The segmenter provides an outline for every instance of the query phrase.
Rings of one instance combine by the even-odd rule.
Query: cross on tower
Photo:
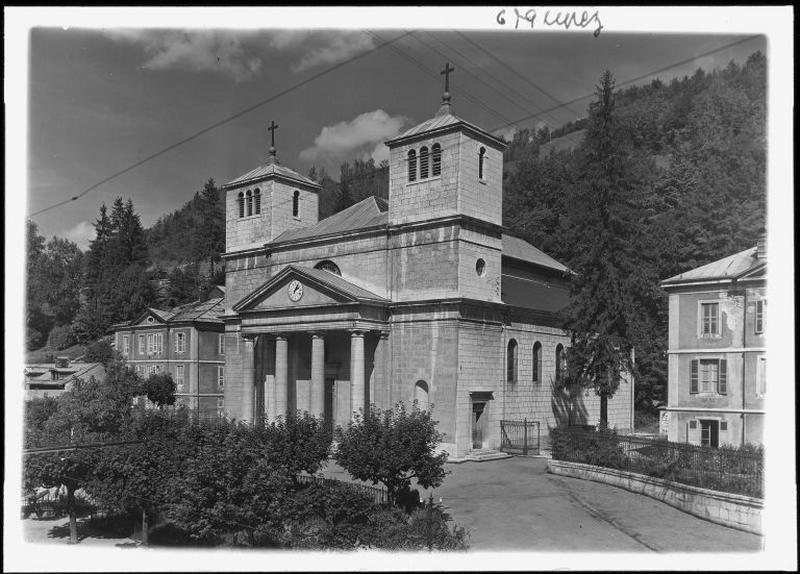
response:
[[[274,148],[275,146],[275,131],[279,126],[272,120],[270,125],[267,129],[271,132],[271,147]]]
[[[445,76],[445,92],[449,92],[449,74],[456,69],[450,66],[450,62],[447,62],[445,68],[439,74]]]

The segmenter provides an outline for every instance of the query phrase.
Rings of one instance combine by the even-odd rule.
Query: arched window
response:
[[[429,154],[427,146],[423,146],[420,150],[419,160],[420,164],[420,179],[428,178],[429,174]]]
[[[537,341],[533,346],[532,359],[532,380],[535,382],[541,382],[542,378],[541,367],[542,369],[542,347],[541,343]]]
[[[293,197],[293,217],[297,217],[299,213],[299,206],[300,192],[296,190],[295,191]]]
[[[486,150],[484,147],[481,147],[479,153],[479,179],[484,179],[485,172]]]
[[[441,148],[440,144],[436,143],[432,145],[432,177],[441,176]]]
[[[261,190],[257,189],[254,192],[255,214],[260,214],[261,212],[261,196],[260,191]]]
[[[408,151],[408,179],[411,183],[416,180],[416,163],[417,165],[416,157],[416,153],[413,149]]]
[[[565,350],[562,344],[558,344],[556,348],[556,380],[559,381],[566,375],[566,363]]]
[[[244,217],[244,196],[243,192],[240,192],[238,195],[239,217],[241,218]]]
[[[516,382],[517,378],[517,366],[518,362],[517,351],[518,346],[516,340],[512,339],[508,342],[507,363],[507,382]]]
[[[323,270],[332,273],[336,275],[341,276],[341,272],[337,265],[333,262],[329,260],[324,260],[315,265],[315,269]]]
[[[417,402],[417,405],[420,410],[429,410],[429,388],[427,383],[422,380],[416,381],[414,392],[414,398]]]
[[[253,201],[251,191],[248,190],[246,193],[246,215],[249,216],[253,215]]]

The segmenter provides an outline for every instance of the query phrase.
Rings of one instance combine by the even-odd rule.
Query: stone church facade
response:
[[[224,185],[226,228],[225,368],[224,408],[227,416],[241,420],[272,419],[300,409],[323,417],[330,425],[346,425],[357,411],[373,404],[383,409],[417,400],[420,408],[432,408],[447,451],[457,458],[475,450],[500,447],[500,420],[539,420],[543,438],[556,423],[597,423],[600,400],[590,393],[571,398],[553,387],[570,337],[559,326],[555,313],[567,303],[569,269],[502,227],[503,141],[453,114],[447,95],[436,116],[386,143],[390,152],[389,199],[368,198],[324,220],[318,220],[319,184],[279,163],[273,146],[265,164]],[[620,428],[632,428],[632,383],[626,381],[609,404],[609,423]]]

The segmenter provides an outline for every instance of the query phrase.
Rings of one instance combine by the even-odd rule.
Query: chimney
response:
[[[763,231],[760,236],[759,241],[758,239],[757,246],[756,257],[759,259],[767,259],[767,236],[766,231]]]

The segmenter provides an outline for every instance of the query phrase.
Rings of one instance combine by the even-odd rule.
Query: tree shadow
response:
[[[120,525],[118,527],[110,528],[101,523],[97,520],[93,521],[90,517],[86,517],[77,519],[77,523],[78,543],[86,538],[109,539],[121,539],[128,538],[130,534],[125,534]],[[70,535],[70,524],[68,520],[64,523],[49,529],[47,536],[52,539],[69,539]]]
[[[555,426],[565,426],[586,425],[588,420],[588,410],[584,401],[584,390],[580,387],[576,385],[564,384],[558,384],[555,380],[551,379],[550,383],[551,393],[551,408],[555,423]],[[546,439],[549,440],[549,432]]]

